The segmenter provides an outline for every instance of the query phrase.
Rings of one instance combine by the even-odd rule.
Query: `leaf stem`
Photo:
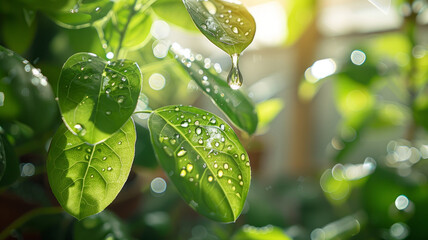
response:
[[[28,221],[35,217],[42,215],[46,215],[57,214],[63,212],[63,209],[60,207],[47,207],[43,208],[38,208],[28,212],[23,215],[14,221],[1,232],[0,233],[0,240],[6,239],[11,233],[14,230],[20,227]]]
[[[143,113],[150,114],[154,111],[152,110],[144,110],[140,111],[136,111],[132,114],[138,114]]]

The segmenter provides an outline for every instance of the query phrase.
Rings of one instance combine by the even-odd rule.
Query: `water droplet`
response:
[[[182,149],[181,150],[177,152],[177,156],[180,157],[184,156],[187,152],[186,150]]]
[[[180,126],[183,127],[188,127],[189,125],[190,124],[186,121],[183,121]]]
[[[205,121],[206,117],[206,116],[202,116],[202,117]]]
[[[243,159],[243,162],[246,158],[245,154],[244,153],[240,155],[242,156],[240,157],[242,161]]]
[[[111,115],[111,111],[106,111],[106,115]]]
[[[223,136],[221,139],[221,142],[225,142],[225,138]]]
[[[112,167],[108,167],[107,170],[110,171],[112,170]]]
[[[107,88],[105,92],[108,96],[111,92],[111,89],[109,88]]]
[[[228,184],[232,184],[232,183],[231,179],[228,179],[227,183],[228,181]]]
[[[236,187],[234,186],[232,186],[232,190],[235,191],[236,189]]]
[[[117,100],[118,103],[120,104],[124,102],[125,98],[124,96],[119,96]]]
[[[239,193],[236,193],[236,195],[238,198],[242,198],[241,197]]]
[[[238,34],[238,30],[237,27],[233,27],[232,30],[235,34]]]
[[[227,78],[228,85],[233,89],[236,90],[240,88],[242,86],[243,78],[240,71],[238,66],[239,58],[239,54],[235,53],[231,55],[232,61],[232,67]]]
[[[238,179],[241,180],[242,179],[242,175],[238,175]]]
[[[218,164],[216,163],[214,163],[214,168],[218,168]]]
[[[220,129],[224,131],[225,129],[225,128],[224,124],[221,124],[220,127]]]
[[[189,163],[186,165],[186,170],[190,173],[193,169],[193,165]]]
[[[216,142],[215,145],[215,147],[219,147],[219,142]]]
[[[198,140],[198,143],[201,145],[204,143],[202,138]]]
[[[101,159],[105,161],[107,158],[108,157],[104,157]]]
[[[87,160],[91,159],[90,158],[90,155],[86,155],[85,158]]]
[[[86,130],[83,125],[79,124],[76,124],[74,127],[74,128],[78,135],[83,136],[86,134]]]
[[[250,165],[249,161],[248,161],[244,164],[249,167]]]
[[[173,138],[172,139],[171,137],[170,142],[173,146],[176,142],[177,141]]]
[[[198,136],[199,135],[202,133],[202,130],[199,126],[198,128],[196,128],[195,132]]]
[[[102,171],[105,172],[105,168],[103,168]]]
[[[208,176],[208,182],[212,182],[213,181],[213,177],[212,176]]]
[[[120,141],[119,140],[118,145],[121,145],[122,143],[122,141]]]
[[[197,120],[193,123],[197,126],[199,126],[200,122]]]
[[[180,135],[179,134],[175,134],[175,138],[178,139],[180,138]]]
[[[100,7],[96,7],[95,10],[97,12],[98,12],[102,9]]]
[[[236,154],[234,154],[234,157],[237,158],[239,156]]]
[[[214,117],[210,119],[210,123],[212,124],[216,124],[216,119]]]
[[[226,163],[225,162],[223,166],[225,170],[226,168],[226,171],[229,167],[230,166]]]
[[[181,178],[182,177],[185,177],[187,173],[185,169],[182,169],[180,173]]]
[[[86,150],[89,154],[90,152],[91,154],[92,150],[91,148],[87,148]]]
[[[89,176],[92,178],[95,176],[92,174]]]
[[[219,178],[223,177],[223,173],[224,175],[223,170],[219,169],[221,170],[218,170],[217,174],[218,172],[218,176]]]
[[[174,110],[178,112],[180,110],[179,107],[175,107],[175,109]]]
[[[189,179],[190,182],[193,182],[194,180],[191,176]]]

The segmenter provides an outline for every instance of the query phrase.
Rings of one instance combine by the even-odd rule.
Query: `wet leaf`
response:
[[[47,163],[47,170],[49,182],[52,190],[56,198],[62,207],[70,214],[78,219],[82,219],[89,216],[97,213],[105,209],[116,197],[122,188],[128,177],[132,164],[134,156],[134,150],[136,137],[134,124],[132,120],[128,120],[126,124],[116,133],[104,142],[94,145],[90,145],[84,142],[66,128],[64,124],[60,126],[52,141],[49,151]]]
[[[85,240],[90,239],[94,240],[117,239],[122,239],[124,240],[129,239],[133,239],[130,234],[127,228],[118,217],[109,211],[106,210],[98,214],[91,216],[81,221],[76,222],[74,226],[74,240]]]
[[[212,99],[212,100],[225,115],[239,128],[250,134],[254,133],[257,128],[258,119],[254,104],[251,101],[241,90],[234,90],[230,88],[225,80],[220,77],[219,72],[216,71],[214,65],[210,63],[209,59],[205,59],[200,55],[189,54],[186,58],[185,51],[177,45],[170,49],[177,57],[177,61],[180,62],[185,69],[203,92]]]
[[[125,48],[129,50],[134,50],[140,48],[145,45],[145,44],[149,38],[150,30],[153,20],[151,13],[143,3],[145,1],[139,0],[124,0],[116,3],[113,9],[112,16],[107,22],[103,30],[104,32],[104,37],[107,42],[107,49],[116,54],[119,48]]]
[[[177,26],[186,30],[193,31],[191,32],[199,31],[194,24],[189,24],[192,20],[183,4],[182,0],[158,0],[151,6],[156,15],[170,24]]]
[[[273,239],[278,240],[291,240],[291,238],[286,235],[283,231],[283,230],[278,227],[272,226],[273,225],[269,225],[262,227],[255,227],[247,225],[244,225],[232,238],[232,240],[269,240]]]
[[[66,2],[68,4],[59,10],[46,11],[47,15],[53,19],[56,23],[63,27],[68,28],[78,28],[89,27],[95,22],[105,17],[109,13],[113,6],[114,1],[110,0],[93,0],[87,1],[75,0]]]
[[[217,0],[197,1],[199,0],[182,0],[193,21],[198,28],[210,41],[230,55],[237,53],[241,53],[252,41],[254,37],[256,26],[254,19],[245,7],[239,1]]]
[[[91,144],[97,143],[106,139],[118,130],[129,118],[133,112],[136,106],[141,87],[141,74],[137,64],[128,60],[122,60],[111,62],[107,62],[93,54],[87,53],[78,53],[69,58],[62,69],[58,86],[58,91],[59,105],[63,119],[66,125],[83,140]]]
[[[45,76],[41,74],[40,69],[34,68],[29,62],[10,50],[0,46],[0,95],[2,95],[3,103],[0,107],[0,123],[9,123],[18,121],[30,127],[37,133],[42,132],[52,127],[52,125],[58,113],[52,90]]]
[[[151,114],[148,123],[154,149],[160,163],[163,168],[177,188],[181,195],[189,205],[199,213],[214,220],[222,222],[232,222],[236,220],[241,212],[249,189],[251,176],[249,159],[247,154],[231,127],[218,117],[199,108],[178,106],[168,106],[156,110]]]

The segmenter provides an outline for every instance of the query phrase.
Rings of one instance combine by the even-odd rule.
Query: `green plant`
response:
[[[183,5],[180,1],[126,0],[114,2],[108,0],[86,1],[56,1],[53,5],[29,0],[16,3],[2,3],[14,10],[22,7],[27,11],[40,11],[62,27],[74,29],[94,27],[98,34],[102,48],[94,48],[95,52],[101,52],[100,57],[93,53],[77,53],[68,58],[61,71],[56,90],[56,97],[62,121],[50,144],[47,162],[47,172],[51,188],[57,200],[66,211],[78,219],[82,219],[104,210],[116,197],[127,180],[133,162],[136,137],[136,131],[131,115],[136,114],[150,114],[148,121],[152,144],[159,162],[188,204],[199,213],[216,221],[233,222],[240,216],[249,188],[251,176],[249,157],[232,128],[218,116],[194,107],[178,106],[167,106],[153,110],[143,107],[146,97],[142,92],[142,72],[139,65],[131,60],[125,60],[128,52],[140,49],[147,45],[150,27],[156,14],[168,21],[168,14],[164,14],[165,8],[174,8],[178,15],[187,15],[187,10],[197,27],[209,40],[232,56],[233,66],[228,78],[229,85],[220,77],[212,66],[207,66],[202,57],[176,45],[163,57],[184,69],[200,88],[225,114],[235,126],[250,134],[255,133],[257,126],[257,116],[254,105],[242,91],[238,90],[242,83],[242,76],[238,68],[238,56],[252,41],[255,31],[255,21],[242,4],[223,0],[209,1],[185,0]],[[56,116],[55,105],[49,84],[44,76],[26,60],[10,50],[0,47],[0,58],[4,76],[12,77],[10,69],[15,68],[21,76],[8,82],[1,82],[3,99],[0,111],[3,126],[3,141],[20,141],[17,134],[10,134],[7,124],[27,124],[31,135],[45,131],[51,126]],[[1,148],[0,178],[12,162]],[[31,119],[31,104],[46,104],[43,110],[48,112],[34,115],[41,119]],[[18,105],[29,106],[17,113]],[[25,136],[25,127],[20,129]]]

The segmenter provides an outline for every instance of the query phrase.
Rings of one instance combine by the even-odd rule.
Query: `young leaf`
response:
[[[148,120],[148,124],[154,149],[161,165],[177,188],[181,195],[189,205],[199,213],[214,220],[224,222],[232,222],[236,220],[241,212],[249,189],[251,176],[249,159],[247,154],[231,127],[218,117],[199,108],[179,106],[167,106],[154,111]]]
[[[182,48],[175,44],[170,50],[176,55],[176,60],[182,64],[182,65],[203,92],[212,99],[212,100],[236,126],[250,134],[253,134],[257,128],[258,119],[254,104],[251,101],[241,90],[234,90],[229,87],[226,81],[225,82],[208,62],[200,55],[195,56],[191,53],[187,56]]]
[[[107,46],[109,50],[116,54],[119,49],[125,48],[131,50],[137,49],[143,46],[146,42],[148,38],[153,20],[153,18],[150,11],[147,11],[147,7],[143,4],[141,0],[123,0],[116,3],[113,9],[112,18],[109,19],[104,27],[104,38],[107,42]]]
[[[96,0],[86,1],[76,0],[68,1],[66,6],[59,10],[52,10],[46,12],[48,16],[52,18],[55,22],[63,27],[68,28],[79,28],[88,27],[95,22],[105,17],[109,13],[113,6],[114,1],[110,0]]]
[[[62,69],[58,85],[58,93],[59,105],[63,119],[68,128],[78,135],[81,139],[91,144],[96,144],[106,139],[118,130],[129,118],[135,109],[141,88],[141,75],[139,67],[137,64],[128,60],[121,60],[113,62],[107,62],[93,54],[87,53],[77,53],[69,58]]]
[[[74,226],[74,240],[84,240],[91,239],[95,240],[108,239],[120,239],[122,240],[133,239],[130,234],[125,224],[115,215],[106,210],[96,215],[91,216],[81,221],[76,222]]]
[[[0,46],[0,90],[2,97],[4,103],[0,107],[0,122],[6,122],[10,123],[14,121],[18,121],[25,124],[37,133],[42,132],[51,128],[57,116],[57,108],[52,90],[45,76],[41,74],[40,69],[34,68],[29,62],[10,50]]]
[[[84,142],[78,137],[68,130],[65,125],[61,125],[54,137],[50,146],[47,163],[47,170],[49,182],[52,190],[56,198],[62,207],[69,213],[78,219],[82,219],[88,216],[98,213],[107,207],[116,197],[122,188],[128,176],[133,162],[136,137],[134,124],[131,118],[120,130],[104,142],[94,145],[90,145]]]
[[[218,0],[208,0],[204,1],[194,0],[183,0],[184,5],[198,28],[210,41],[230,55],[237,53],[241,53],[253,40],[256,28],[255,22],[252,16],[240,1]]]

